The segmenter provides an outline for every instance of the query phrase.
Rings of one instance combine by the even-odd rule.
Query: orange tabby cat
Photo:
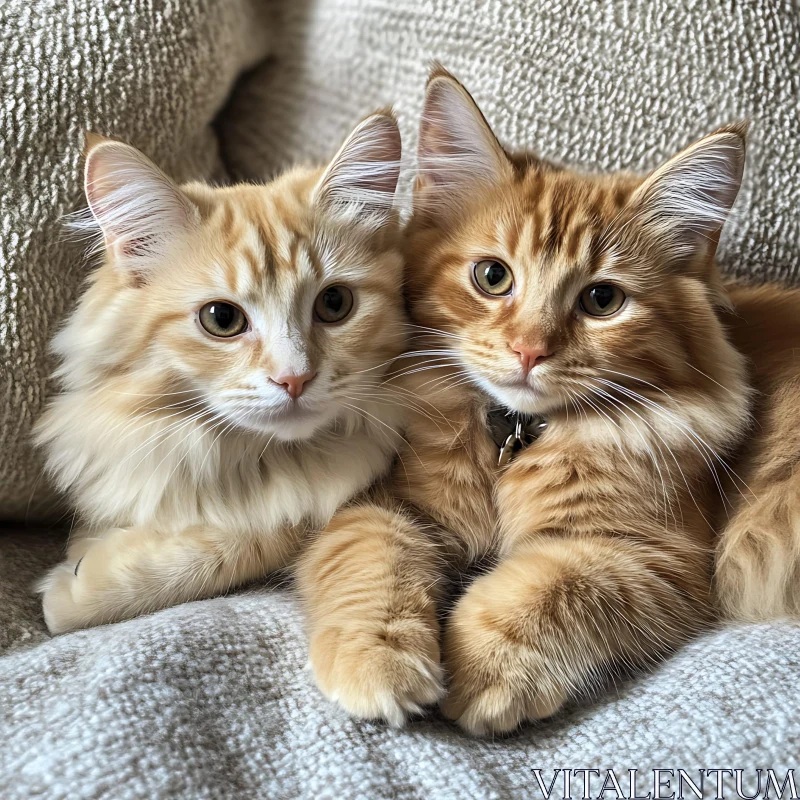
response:
[[[431,345],[405,373],[406,387],[439,411],[419,406],[406,429],[408,442],[393,487],[403,506],[361,506],[342,513],[306,554],[300,575],[302,592],[323,614],[311,617],[311,661],[322,690],[354,714],[401,723],[407,714],[445,694],[436,609],[446,568],[490,556],[496,564],[471,584],[443,625],[443,662],[449,681],[443,710],[471,733],[506,732],[522,722],[552,715],[571,696],[618,668],[648,665],[713,620],[712,577],[715,531],[726,512],[734,519],[722,545],[720,582],[730,607],[743,580],[740,541],[752,542],[759,526],[744,521],[760,508],[728,463],[750,426],[750,397],[745,360],[727,338],[726,294],[713,261],[720,232],[739,189],[745,154],[744,126],[727,127],[694,143],[649,175],[587,175],[506,154],[465,88],[439,69],[429,81],[420,133],[419,172],[408,239],[406,287],[413,321]],[[768,476],[767,448],[780,440],[797,382],[768,423],[760,456]],[[500,466],[498,444],[514,445],[517,419],[521,444],[512,460]],[[791,484],[791,470],[782,462],[779,478]],[[757,296],[752,318],[767,316]],[[798,363],[784,358],[780,366],[789,373]],[[798,453],[796,432],[785,448]]]

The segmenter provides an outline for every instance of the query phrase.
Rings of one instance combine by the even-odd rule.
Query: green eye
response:
[[[612,284],[596,284],[585,289],[580,296],[580,305],[583,311],[591,316],[600,317],[610,316],[617,312],[624,304],[626,297],[625,293],[619,287]]]
[[[351,313],[353,306],[353,295],[350,289],[342,285],[334,285],[323,289],[315,299],[314,308],[314,314],[317,320],[324,323],[335,323],[343,320]]]
[[[510,294],[513,286],[513,274],[507,266],[496,260],[483,260],[474,264],[474,278],[479,288],[488,295],[495,296],[502,296]]]
[[[242,310],[233,304],[222,301],[212,301],[201,308],[198,315],[199,321],[203,328],[211,335],[218,338],[231,338],[238,335],[246,330],[248,326],[247,319]]]

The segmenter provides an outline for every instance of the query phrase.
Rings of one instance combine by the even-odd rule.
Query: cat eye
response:
[[[607,317],[617,312],[625,302],[626,296],[618,286],[611,284],[596,284],[585,289],[580,296],[580,305],[583,311],[591,316],[600,317]]]
[[[484,293],[493,296],[502,296],[510,294],[513,284],[513,274],[509,268],[497,260],[482,260],[475,264],[473,270],[474,278],[477,285]]]
[[[222,301],[213,301],[206,304],[200,309],[198,317],[201,326],[211,335],[218,338],[231,338],[240,334],[246,330],[248,326],[247,318],[242,310],[233,304]]]
[[[351,313],[353,306],[353,295],[350,289],[342,285],[335,285],[324,288],[317,296],[314,303],[314,315],[318,322],[333,323],[342,321]]]

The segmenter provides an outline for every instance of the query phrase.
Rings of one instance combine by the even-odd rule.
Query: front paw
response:
[[[51,570],[37,587],[42,594],[42,603],[45,622],[50,633],[56,635],[84,627],[86,614],[76,596],[79,589],[75,562],[63,562]]]
[[[508,733],[523,723],[550,717],[562,707],[569,695],[540,654],[523,643],[513,641],[490,616],[472,612],[470,608],[460,608],[456,613],[448,628],[445,645],[445,664],[450,677],[449,694],[441,703],[443,713],[472,735],[478,736]]]
[[[92,579],[88,567],[84,567],[84,558],[92,547],[94,540],[87,538],[79,538],[71,543],[67,552],[67,560],[54,567],[39,583],[37,589],[42,595],[42,603],[45,622],[50,633],[56,635],[96,624],[91,606],[90,584]]]
[[[408,715],[422,712],[422,707],[437,702],[444,694],[437,633],[434,625],[418,619],[401,619],[384,624],[329,628],[318,631],[311,639],[310,660],[319,687],[326,696],[357,718],[384,720],[396,727],[402,726]]]

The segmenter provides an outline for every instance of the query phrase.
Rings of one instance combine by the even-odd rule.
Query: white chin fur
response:
[[[260,415],[256,414],[235,415],[234,420],[237,425],[252,432],[272,436],[277,441],[298,441],[310,439],[323,428],[329,425],[335,416],[335,409],[328,409],[317,412],[306,411],[298,409],[294,414],[290,409],[276,418],[271,418],[269,414]]]
[[[328,416],[315,416],[306,418],[302,420],[293,420],[289,418],[280,423],[274,424],[272,431],[276,440],[289,442],[303,440],[310,438],[329,422]]]
[[[530,386],[510,387],[501,387],[482,377],[475,375],[477,384],[500,404],[510,410],[526,414],[542,414],[560,404],[558,400]]]
[[[251,432],[265,435],[274,436],[276,441],[295,441],[309,439],[322,427],[328,422],[328,417],[305,415],[301,418],[293,419],[288,416],[284,419],[268,422],[262,419],[249,417],[237,420],[237,425]]]

